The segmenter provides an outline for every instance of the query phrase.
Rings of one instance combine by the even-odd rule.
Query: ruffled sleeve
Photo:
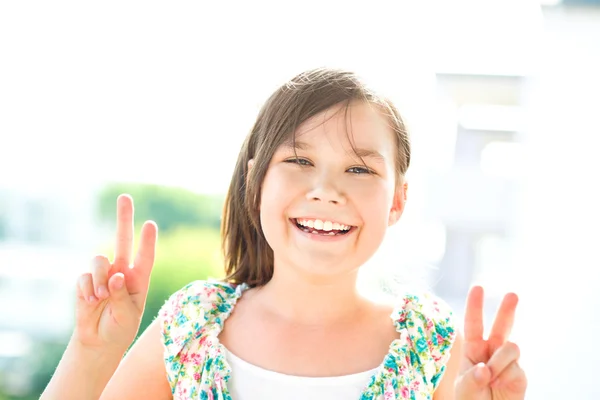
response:
[[[421,376],[428,392],[432,393],[437,388],[445,370],[445,366],[449,359],[451,350],[456,334],[454,322],[450,308],[444,301],[429,293],[419,295],[404,295],[401,302],[392,316],[398,332],[406,332],[409,347],[408,351],[410,367],[416,374]]]
[[[219,282],[196,281],[187,285],[170,296],[159,312],[158,316],[161,326],[161,332],[164,345],[164,358],[167,375],[173,394],[178,390],[195,391],[193,387],[195,383],[200,383],[203,379],[202,372],[210,361],[210,355],[209,348],[222,328],[223,321],[229,314],[235,302],[235,286]]]
[[[420,295],[407,294],[400,297],[391,315],[392,320],[400,337],[393,341],[383,363],[376,374],[372,378],[362,395],[360,400],[385,400],[392,399],[415,400],[431,400],[436,389],[443,375],[455,337],[455,329],[451,311],[447,304],[440,299],[428,293]]]

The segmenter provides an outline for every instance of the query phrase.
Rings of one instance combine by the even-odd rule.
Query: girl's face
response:
[[[260,211],[261,226],[265,236],[274,253],[274,266],[276,275],[288,268],[293,268],[305,275],[324,278],[355,271],[373,255],[383,240],[387,227],[396,222],[402,213],[405,200],[406,184],[395,184],[395,159],[397,151],[394,133],[376,107],[366,103],[356,102],[350,104],[347,114],[342,106],[336,106],[303,123],[296,132],[295,150],[290,142],[279,147],[274,154],[263,182]],[[362,157],[363,163],[356,153]]]

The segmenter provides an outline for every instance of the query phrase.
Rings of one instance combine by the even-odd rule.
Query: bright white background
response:
[[[526,139],[517,152],[499,153],[488,159],[487,170],[521,177],[525,183],[520,212],[520,230],[511,258],[512,271],[520,271],[519,280],[492,282],[492,289],[499,293],[509,287],[519,289],[523,301],[515,335],[526,350],[523,357],[531,379],[530,399],[595,398],[598,352],[594,337],[598,327],[598,286],[600,223],[598,188],[600,129],[598,119],[600,84],[600,14],[596,11],[578,13],[541,13],[539,4],[529,1],[377,1],[351,2],[310,0],[289,6],[281,2],[254,1],[222,3],[133,1],[75,2],[1,2],[0,7],[0,190],[33,193],[63,193],[75,207],[82,205],[88,189],[110,180],[139,181],[183,186],[201,192],[224,193],[241,141],[249,129],[261,104],[278,85],[306,68],[324,65],[352,68],[378,84],[396,100],[411,124],[415,148],[411,177],[416,188],[404,227],[391,238],[413,240],[405,249],[418,261],[438,260],[441,248],[419,245],[440,243],[423,224],[418,178],[429,169],[443,169],[447,155],[444,116],[435,104],[435,72],[444,71],[531,75],[531,94]],[[44,266],[34,265],[17,273],[37,275]],[[488,263],[501,265],[502,250]],[[384,255],[392,256],[393,242]]]

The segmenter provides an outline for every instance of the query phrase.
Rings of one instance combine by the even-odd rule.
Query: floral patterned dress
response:
[[[161,309],[159,314],[165,348],[164,354],[168,378],[174,399],[231,400],[227,385],[232,370],[226,360],[225,347],[218,341],[218,336],[237,301],[248,287],[244,284],[236,285],[220,282],[195,281],[173,294]],[[360,400],[376,400],[407,399],[411,400],[432,399],[434,391],[443,375],[455,334],[450,310],[445,303],[429,294],[402,296],[391,317],[399,336],[389,347],[389,351],[363,391]]]

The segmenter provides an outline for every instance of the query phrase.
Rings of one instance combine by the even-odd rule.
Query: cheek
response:
[[[298,190],[297,180],[296,182],[275,169],[267,173],[262,186],[260,214],[263,227],[272,223],[273,221],[281,219],[292,202]]]
[[[374,180],[371,182],[362,182],[361,184],[347,185],[349,195],[358,206],[363,215],[370,220],[375,221],[385,219],[386,225],[393,198],[393,190],[387,182],[380,180]]]

